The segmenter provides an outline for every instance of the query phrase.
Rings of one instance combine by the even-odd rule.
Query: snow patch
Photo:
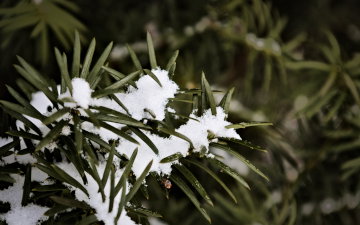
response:
[[[189,116],[198,120],[198,121],[190,119],[187,123],[178,128],[176,131],[183,134],[188,135],[188,137],[192,142],[195,148],[195,151],[200,151],[202,147],[208,148],[211,141],[208,140],[208,136],[210,132],[214,137],[212,138],[218,137],[222,137],[240,139],[241,141],[241,138],[234,129],[230,129],[224,128],[228,125],[232,124],[226,120],[226,114],[221,107],[216,107],[217,114],[213,116],[210,109],[204,112],[204,114],[200,117],[195,116],[197,115],[192,114]]]
[[[36,225],[40,221],[44,221],[47,217],[43,215],[49,208],[36,205],[31,203],[24,206],[21,205],[22,195],[23,189],[23,185],[25,178],[22,176],[15,174],[10,175],[15,181],[15,183],[7,189],[0,191],[0,198],[2,202],[8,202],[10,205],[10,210],[4,214],[0,214],[0,218],[5,219],[8,225],[16,225],[20,224],[27,225]]]
[[[90,87],[89,83],[85,80],[81,78],[75,78],[71,81],[73,89],[73,93],[72,96],[74,101],[81,107],[87,110],[91,101],[91,96],[92,90]]]
[[[103,202],[101,194],[99,191],[99,187],[97,183],[92,176],[85,172],[88,183],[83,187],[88,191],[89,197],[81,190],[75,187],[68,185],[69,188],[75,191],[76,198],[80,201],[84,201],[96,210],[96,217],[101,220],[107,225],[113,225],[118,211],[118,207],[121,199],[122,188],[119,192],[114,199],[113,208],[111,212],[108,212],[109,207],[110,195],[110,177],[104,187],[105,201]],[[57,164],[57,165],[75,179],[81,182],[82,179],[73,164],[66,163],[62,162]],[[126,214],[126,210],[123,210],[118,222],[118,224],[131,225],[137,225]],[[97,168],[98,173],[102,176],[106,166],[106,162],[100,162]],[[115,173],[115,184],[117,184],[121,177],[123,170],[117,169]],[[127,183],[126,194],[130,190],[129,185]]]
[[[184,157],[188,155],[190,146],[188,142],[175,136],[171,136],[167,138],[160,137],[149,132],[144,132],[146,136],[150,139],[159,150],[159,154],[155,154],[153,150],[144,142],[140,138],[133,134],[132,135],[141,145],[137,145],[124,139],[115,149],[121,154],[125,154],[129,158],[132,154],[135,148],[138,148],[138,153],[135,159],[132,170],[133,170],[136,177],[139,177],[149,162],[153,160],[150,172],[154,172],[165,175],[170,175],[172,170],[171,165],[173,164],[180,163],[176,160],[168,163],[159,163],[163,158],[179,153]],[[192,114],[191,117],[197,120],[190,120],[185,124],[179,127],[176,131],[188,137],[194,145],[193,151],[199,151],[203,148],[208,149],[211,142],[215,140],[208,139],[209,131],[216,137],[221,137],[241,139],[234,129],[228,129],[224,127],[231,124],[231,123],[225,120],[226,115],[221,107],[217,107],[217,115],[212,115],[210,110],[205,111],[201,117],[198,117]]]
[[[128,109],[133,118],[139,120],[145,118],[150,119],[163,120],[165,117],[165,109],[170,97],[172,99],[179,88],[177,84],[173,81],[169,79],[168,71],[159,69],[153,69],[152,72],[159,80],[162,86],[162,87],[152,78],[148,75],[142,76],[136,83],[137,89],[131,86],[126,93],[120,93],[116,95],[123,103]],[[148,110],[154,114],[156,118],[154,118],[147,112],[144,110]]]

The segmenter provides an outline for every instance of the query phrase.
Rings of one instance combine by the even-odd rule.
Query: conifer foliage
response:
[[[215,180],[233,201],[237,201],[229,187],[208,164],[233,178],[246,189],[250,186],[241,175],[223,162],[213,151],[214,149],[231,154],[263,178],[269,178],[231,146],[240,145],[254,150],[265,151],[264,149],[241,139],[236,130],[252,126],[270,125],[270,123],[247,123],[233,124],[227,121],[230,102],[234,89],[227,91],[219,103],[215,102],[214,93],[203,73],[201,79],[201,87],[196,89],[182,89],[172,80],[176,66],[177,50],[164,67],[158,66],[151,36],[147,34],[147,40],[150,68],[143,67],[133,50],[127,47],[136,71],[124,74],[108,66],[107,59],[112,48],[111,42],[96,60],[94,56],[96,42],[94,38],[84,52],[77,32],[71,57],[55,48],[55,54],[61,77],[60,84],[42,75],[22,58],[18,57],[19,64],[14,67],[27,82],[20,85],[21,92],[11,87],[7,87],[9,92],[18,103],[0,100],[3,110],[16,119],[16,124],[8,132],[9,138],[0,140],[0,168],[0,183],[3,187],[0,191],[0,196],[2,209],[0,218],[8,224],[125,224],[148,224],[147,217],[161,217],[159,213],[143,207],[144,203],[149,196],[147,179],[155,179],[159,184],[159,188],[170,198],[168,190],[175,186],[182,190],[203,217],[210,222],[211,220],[203,205],[213,206],[212,199],[193,172],[193,168],[199,169]]]

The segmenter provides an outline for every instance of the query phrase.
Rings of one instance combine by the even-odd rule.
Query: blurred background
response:
[[[214,198],[215,206],[207,208],[214,224],[254,225],[311,224],[360,224],[360,153],[360,0],[309,0],[297,1],[275,0],[157,0],[141,1],[127,0],[77,1],[59,0],[1,0],[0,8],[0,99],[11,99],[5,87],[7,85],[30,89],[15,71],[13,64],[17,63],[16,56],[21,56],[49,77],[59,81],[60,75],[53,55],[54,45],[70,53],[75,30],[79,31],[83,43],[87,43],[92,37],[96,38],[98,53],[111,41],[115,42],[109,61],[111,66],[123,72],[130,72],[133,68],[125,43],[130,44],[144,65],[148,64],[146,41],[146,30],[152,34],[159,64],[165,66],[168,59],[176,49],[180,50],[174,79],[180,86],[188,88],[199,87],[201,71],[204,71],[214,90],[236,89],[231,108],[230,120],[235,123],[246,121],[265,121],[274,123],[273,127],[261,128],[248,128],[239,132],[243,138],[268,149],[267,153],[254,152],[245,148],[240,150],[271,178],[268,182],[251,173],[241,164],[227,155],[223,155],[225,161],[239,171],[251,185],[252,190],[246,190],[234,182],[231,187],[238,201],[237,205],[222,192],[218,191],[218,186],[204,178],[204,185]],[[151,224],[208,224],[176,187],[171,190],[169,201],[159,192],[154,191],[146,204],[164,215],[161,220],[152,220]],[[11,120],[1,111],[0,131],[2,135],[11,125]]]

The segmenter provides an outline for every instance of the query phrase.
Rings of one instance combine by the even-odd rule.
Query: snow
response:
[[[115,101],[111,99],[105,97],[103,98],[93,98],[91,102],[91,105],[94,106],[101,106],[115,110],[122,113],[126,113],[124,109]],[[115,94],[115,96],[119,97],[118,94]]]
[[[115,95],[127,108],[130,114],[133,118],[138,120],[145,119],[150,119],[163,120],[165,117],[165,109],[170,97],[172,99],[179,88],[176,83],[169,79],[168,72],[165,70],[157,69],[153,69],[151,72],[158,78],[162,86],[162,87],[152,78],[148,75],[143,75],[139,80],[135,82],[137,88],[130,86],[126,93],[116,93]],[[127,113],[114,101],[109,99],[104,97],[105,98],[100,98],[92,99],[91,105],[98,106],[102,106],[110,108],[118,111],[123,113]],[[156,116],[153,118],[151,114],[145,111],[149,111]]]
[[[9,155],[4,157],[1,157],[0,165],[7,164],[11,164],[17,162],[21,164],[26,164],[30,163],[31,164],[36,162],[36,159],[30,154],[19,155],[14,152],[12,152],[13,153]],[[0,147],[1,147],[13,141],[13,139],[11,138],[0,138]],[[23,139],[20,139],[20,143],[21,149],[22,149],[26,147],[24,142]],[[11,152],[11,150],[13,151],[13,149],[10,149]]]
[[[4,202],[8,202],[10,205],[10,210],[4,214],[0,214],[0,218],[6,220],[8,225],[15,225],[19,224],[28,225],[34,225],[41,221],[46,219],[47,217],[43,215],[49,208],[36,205],[32,203],[22,206],[21,203],[24,180],[24,177],[17,174],[12,174],[10,175],[15,181],[14,185],[8,188],[0,191],[0,201]],[[21,155],[17,155],[14,153],[0,159],[3,161],[2,165],[7,164],[11,164],[15,162],[19,162],[21,164],[35,163],[36,159],[29,154]],[[33,182],[34,181],[42,182],[49,176],[37,168],[35,166],[31,171],[31,177]],[[0,138],[0,147],[12,141],[12,138]]]
[[[64,126],[62,129],[61,134],[65,136],[69,136],[71,134],[71,130],[69,126]]]
[[[126,140],[122,141],[116,149],[120,154],[124,154],[128,157],[131,156],[135,148],[138,148],[138,152],[133,165],[133,171],[136,177],[139,177],[149,162],[153,160],[150,172],[154,172],[165,175],[170,175],[172,170],[171,165],[179,162],[177,160],[167,163],[159,163],[162,159],[179,152],[184,157],[189,154],[190,144],[186,141],[175,136],[171,136],[167,138],[160,137],[149,132],[144,132],[159,150],[159,155],[155,154],[150,147],[134,134],[131,136],[134,138],[140,143],[140,146]],[[221,137],[241,139],[234,129],[228,129],[224,127],[231,124],[231,123],[225,120],[226,115],[221,107],[217,107],[217,115],[212,115],[210,110],[205,111],[201,117],[192,114],[191,116],[199,121],[190,120],[185,124],[179,127],[176,131],[188,137],[192,142],[195,149],[192,151],[199,151],[203,148],[208,150],[210,142],[216,140],[208,140],[208,130],[217,137]]]
[[[45,181],[49,176],[47,174],[36,167],[32,167],[31,174],[31,180],[34,181],[41,182],[41,183]]]
[[[119,138],[119,136],[111,131],[107,129],[101,127],[97,127],[92,124],[92,123],[86,121],[81,124],[81,129],[84,130],[85,130],[98,135],[105,141],[115,140]],[[120,128],[124,125],[108,122],[108,124],[114,125],[114,127],[119,128]]]
[[[165,117],[165,108],[169,98],[173,98],[175,94],[179,88],[176,83],[169,79],[168,72],[165,70],[157,69],[153,69],[152,72],[159,80],[162,86],[162,87],[149,76],[147,75],[142,76],[136,83],[137,88],[130,87],[126,93],[120,93],[116,95],[128,109],[133,118],[139,120],[145,118],[150,119],[154,119],[150,114],[144,111],[146,109],[150,111],[155,115],[155,119],[159,120],[163,120]]]
[[[128,109],[132,117],[139,120],[142,119],[155,119],[146,110],[152,112],[157,120],[163,120],[165,117],[165,110],[169,98],[173,98],[179,88],[176,83],[169,79],[167,71],[159,69],[153,69],[152,72],[160,81],[162,88],[148,75],[143,75],[136,83],[137,88],[130,87],[126,93],[117,93],[115,94]],[[72,108],[79,106],[79,110],[83,116],[87,116],[83,109],[88,109],[90,105],[97,106],[104,106],[123,113],[127,113],[115,101],[106,97],[100,98],[91,98],[92,89],[87,81],[81,78],[74,78],[71,82],[73,87],[72,96],[69,90],[59,96],[59,99],[72,99],[74,102],[66,100],[64,106]],[[43,92],[37,92],[32,94],[32,99],[30,103],[33,106],[43,115],[50,115],[54,112],[53,105]],[[84,130],[91,131],[99,135],[106,140],[116,139],[115,134],[103,128],[99,129],[88,123],[82,125]],[[35,124],[42,132],[44,136],[51,130],[47,127],[39,120],[25,115],[25,117]],[[62,134],[66,136],[70,134],[70,130],[64,127]],[[71,119],[70,114],[66,114],[57,120]],[[24,128],[24,125],[21,121],[17,121],[17,128]],[[123,127],[122,125],[113,123],[108,123],[117,128]],[[50,113],[48,107],[52,107]],[[60,86],[58,85],[58,91],[60,91]]]
[[[48,149],[51,151],[52,151],[57,148],[57,143],[55,142],[51,142],[44,147]]]
[[[48,111],[48,109],[49,105],[52,109],[53,108],[53,104],[52,103],[43,92],[36,92],[32,94],[32,96],[30,104],[42,114],[46,114]]]
[[[0,147],[5,145],[13,141],[13,138],[0,138]]]
[[[15,162],[26,165],[27,164],[32,164],[37,162],[36,160],[31,154],[17,155],[14,153],[0,159],[5,163],[3,164],[11,164]],[[33,167],[32,170],[32,181],[36,181],[41,182],[45,180],[48,176],[48,175],[40,170],[36,167]],[[1,147],[13,141],[13,139],[11,138],[0,138],[0,147]],[[23,142],[22,139],[21,142]]]
[[[20,155],[13,153],[5,157],[0,158],[6,163],[4,164],[11,164],[17,162],[24,165],[30,163],[30,164],[35,163],[38,161],[30,154]]]
[[[176,113],[175,109],[174,109],[170,107],[169,108],[168,106],[167,111],[171,113]]]
[[[49,208],[36,205],[31,203],[24,206],[21,205],[22,193],[23,189],[24,177],[16,174],[11,174],[10,176],[15,179],[15,183],[7,189],[0,191],[0,197],[1,201],[10,203],[10,210],[4,214],[0,214],[0,218],[5,219],[8,225],[16,225],[20,224],[25,225],[36,225],[38,221],[44,221],[47,217],[43,215]]]
[[[43,92],[36,92],[31,94],[32,97],[30,103],[30,104],[42,114],[44,115],[48,115],[49,114],[48,107],[52,109],[53,108],[53,104],[52,103],[46,96]],[[31,121],[34,125],[38,127],[43,134],[47,134],[50,130],[49,128],[44,125],[41,121],[32,117],[25,115],[24,116]],[[18,129],[20,128],[24,129],[24,124],[20,121],[16,121],[16,124]]]
[[[74,107],[79,106],[84,109],[88,109],[89,106],[92,100],[91,94],[93,91],[90,87],[89,83],[84,79],[82,78],[74,78],[71,80],[72,88],[72,95],[68,89],[63,93],[59,96],[59,99],[63,99],[64,100],[66,99],[65,103],[65,107],[76,108]],[[69,99],[73,99],[70,102]],[[59,90],[60,86],[58,86]]]
[[[119,139],[119,144],[116,148],[117,152],[130,158],[134,150],[138,147],[138,153],[134,161],[132,169],[135,176],[139,177],[149,162],[153,161],[150,171],[163,175],[171,175],[172,165],[180,162],[176,160],[166,163],[160,163],[161,160],[174,154],[180,154],[184,158],[189,154],[190,143],[176,136],[162,137],[148,131],[143,131],[148,138],[153,142],[160,152],[156,155],[151,148],[140,138],[134,133],[128,134],[140,143],[135,144],[102,127],[97,127],[89,121],[81,122],[81,129],[97,135],[106,142]],[[168,72],[158,68],[151,71],[159,79],[161,86],[148,75],[144,74],[135,83],[137,87],[129,86],[125,93],[114,93],[126,107],[131,117],[137,120],[141,120],[146,124],[148,120],[155,119],[161,121],[165,119],[165,112],[177,113],[174,109],[167,106],[170,98],[174,98],[179,88],[176,83],[169,79]],[[209,148],[210,142],[215,142],[221,137],[241,139],[234,129],[227,129],[226,126],[232,124],[225,120],[227,116],[221,107],[217,107],[217,114],[213,116],[210,109],[205,111],[200,117],[193,114],[189,115],[196,120],[190,119],[174,131],[189,137],[194,147],[193,152],[198,152],[204,149],[207,156],[212,157]],[[84,110],[92,106],[103,106],[124,113],[128,113],[117,103],[108,97],[96,98],[91,97],[92,90],[88,82],[81,78],[75,78],[71,81],[73,89],[71,94],[68,89],[58,97],[64,101],[64,107],[76,108],[82,116],[87,116]],[[103,203],[98,185],[91,175],[85,172],[88,183],[83,185],[89,194],[87,197],[79,188],[68,185],[69,189],[73,190],[77,199],[85,202],[95,209],[97,218],[106,224],[113,224],[120,200],[121,192],[115,197],[113,210],[108,213],[108,208],[110,192],[110,181],[107,182],[104,189],[106,197]],[[18,213],[23,213],[18,217],[29,216],[30,211],[35,216],[31,216],[35,221],[29,220],[23,223],[16,220],[17,224],[35,224],[38,219],[43,219],[42,214],[46,208],[29,204],[23,208],[16,198],[21,196],[23,178],[18,175],[14,175],[18,182],[6,191],[16,193],[14,199],[9,200],[14,206],[11,211],[3,216],[10,225]],[[53,114],[56,110],[43,92],[37,92],[32,95],[31,104],[42,114],[47,116]],[[37,162],[30,154],[17,155],[15,153],[1,159],[6,163],[12,163],[16,161],[24,164]],[[62,162],[56,164],[75,179],[81,182],[82,179],[73,164]],[[33,180],[46,183],[47,174],[33,167],[32,174]],[[51,130],[39,120],[26,116],[31,121],[40,129],[44,136]],[[124,209],[119,219],[119,224],[130,225],[136,224],[126,214]],[[97,169],[101,177],[105,167],[105,162],[100,161]],[[72,115],[68,113],[57,120],[70,120],[69,124],[73,124]],[[62,129],[61,134],[67,136],[72,132],[70,126],[66,126]],[[119,180],[123,172],[119,167],[115,175],[115,183]],[[111,122],[105,122],[118,129],[122,129],[124,125]],[[48,144],[47,149],[53,149],[57,147],[56,141]],[[0,139],[0,146],[10,142],[8,139]],[[114,157],[114,164],[119,166],[120,158]],[[18,128],[24,129],[24,123],[17,121]],[[91,112],[96,113],[95,109],[90,108]],[[25,148],[23,140],[20,147]],[[129,184],[127,184],[127,193],[129,190]],[[6,192],[0,192],[1,197]],[[33,140],[34,145],[39,142]]]
[[[89,173],[85,173],[88,183],[85,185],[83,185],[87,191],[89,195],[89,197],[81,190],[72,186],[68,185],[70,189],[75,191],[76,198],[80,201],[84,201],[96,210],[96,214],[97,219],[101,220],[107,225],[113,225],[118,211],[118,207],[120,202],[122,190],[122,188],[114,199],[113,208],[111,212],[108,212],[108,208],[110,199],[110,177],[109,177],[104,189],[104,192],[106,197],[104,202],[103,202],[101,194],[99,191],[99,187],[97,183]],[[81,182],[81,178],[75,167],[71,164],[62,162],[64,163],[58,163],[57,165],[75,179]],[[135,222],[130,219],[126,214],[126,210],[123,210],[118,222],[118,224],[131,225],[135,225]],[[106,162],[100,162],[97,168],[99,174],[101,177],[106,167]],[[121,169],[117,169],[115,173],[115,184],[117,184],[123,172]],[[126,194],[130,190],[129,185],[127,183]]]
[[[138,153],[134,161],[132,169],[136,177],[139,177],[146,167],[151,160],[153,160],[153,162],[149,172],[154,172],[164,174],[171,174],[171,165],[174,163],[179,163],[176,161],[169,163],[160,163],[161,159],[171,155],[178,152],[185,156],[188,152],[189,147],[189,143],[177,137],[163,138],[159,136],[152,134],[149,132],[144,132],[147,136],[155,145],[159,149],[159,153],[157,156],[148,145],[135,135],[133,133],[132,137],[136,139],[141,145],[137,145],[127,140],[122,141],[115,149],[121,154],[125,154],[129,159],[134,151],[138,147]],[[116,158],[115,160],[120,160]]]
[[[189,116],[198,120],[198,121],[190,119],[186,124],[181,126],[176,131],[185,135],[187,134],[190,139],[195,147],[195,151],[200,151],[202,146],[208,149],[210,143],[208,139],[209,131],[217,137],[223,137],[230,138],[241,139],[234,129],[230,129],[224,128],[228,125],[231,125],[231,123],[225,120],[226,114],[221,107],[217,107],[217,115],[213,116],[210,109],[204,112],[204,114],[200,117],[193,115],[193,114]]]
[[[87,110],[91,101],[91,96],[92,90],[90,87],[89,83],[85,80],[81,78],[75,78],[71,81],[73,89],[73,93],[72,96],[74,101],[81,107]]]

